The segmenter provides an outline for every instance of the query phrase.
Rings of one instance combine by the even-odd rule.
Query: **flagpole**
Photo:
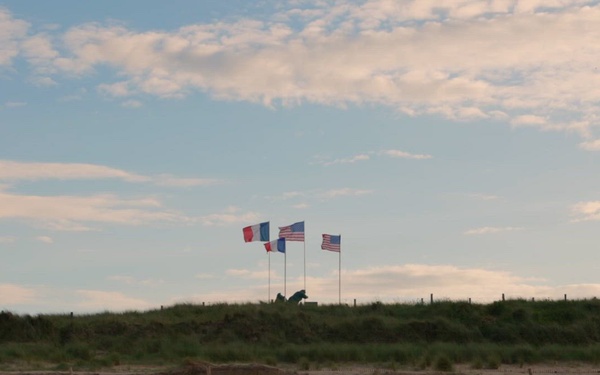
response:
[[[286,271],[287,265],[287,250],[284,254],[284,295],[287,299],[286,285],[287,279]]]
[[[339,303],[341,306],[341,248],[338,254],[339,254],[339,269],[338,273],[339,279],[339,289],[338,287],[339,295]]]
[[[304,240],[304,289],[306,293],[306,237]]]
[[[270,268],[271,270],[270,253],[271,253],[269,250],[268,255],[268,298],[267,303],[270,303],[271,301],[270,295],[271,291],[271,279]]]

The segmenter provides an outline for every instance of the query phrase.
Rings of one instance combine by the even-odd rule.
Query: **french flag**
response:
[[[246,242],[260,241],[264,242],[269,241],[270,237],[269,236],[269,222],[264,222],[262,223],[246,227],[243,228],[243,234],[245,243]]]
[[[267,252],[276,252],[285,253],[286,251],[285,246],[286,242],[285,238],[279,238],[277,240],[265,243],[264,245]]]

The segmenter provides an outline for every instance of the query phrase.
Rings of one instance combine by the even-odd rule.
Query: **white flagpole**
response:
[[[306,238],[305,236],[304,243],[304,289],[306,292]],[[306,234],[305,235],[306,237]]]
[[[341,248],[338,254],[339,254],[339,272],[338,270],[339,276],[339,289],[338,287],[339,293],[339,303],[341,306]]]
[[[268,298],[267,303],[270,303],[271,301],[270,294],[271,296],[271,279],[270,268],[271,270],[270,264],[271,266],[270,257],[270,252],[266,252],[268,253]]]
[[[287,262],[287,248],[286,251],[284,254],[284,295],[286,299],[288,298],[287,295],[286,288],[287,278],[286,274]]]

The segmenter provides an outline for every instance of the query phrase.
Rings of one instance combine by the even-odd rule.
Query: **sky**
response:
[[[147,0],[84,2],[77,0],[36,1],[0,0],[0,309],[25,314],[145,310],[181,303],[240,303],[264,301],[305,288],[311,302],[342,303],[410,303],[431,297],[487,303],[505,297],[546,299],[589,298],[600,295],[598,242],[600,230],[600,1],[570,0],[336,0],[242,1]],[[270,221],[271,239],[277,238],[278,227],[305,221],[306,242],[287,242],[287,254],[267,254],[261,242],[243,243],[242,227]],[[341,254],[320,250],[323,234],[341,234]]]

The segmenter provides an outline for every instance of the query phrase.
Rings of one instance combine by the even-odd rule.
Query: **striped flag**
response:
[[[245,243],[246,242],[259,241],[269,241],[269,222],[264,222],[262,223],[246,227],[243,228],[243,234]]]
[[[279,227],[279,237],[284,238],[288,241],[300,241],[304,242],[305,238],[304,227],[304,221],[298,222],[288,226]]]
[[[278,239],[270,242],[264,243],[265,248],[267,252],[277,252],[284,253],[286,252],[285,245],[285,238],[280,238]]]
[[[322,250],[326,250],[336,252],[340,252],[341,250],[341,235],[334,235],[324,234],[322,235],[323,239],[322,246],[321,245]]]

